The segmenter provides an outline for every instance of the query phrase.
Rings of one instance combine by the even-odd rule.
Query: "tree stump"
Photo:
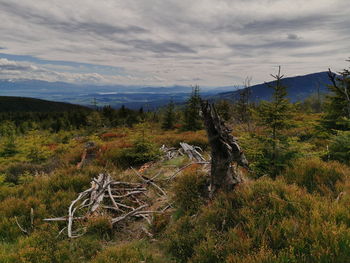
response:
[[[211,175],[210,198],[219,190],[228,191],[232,191],[236,185],[242,182],[242,177],[239,171],[232,164],[234,162],[243,167],[248,168],[248,163],[244,154],[240,147],[236,138],[231,134],[232,130],[227,127],[218,115],[214,105],[211,104],[204,100],[201,105],[203,115],[210,146],[211,146]]]

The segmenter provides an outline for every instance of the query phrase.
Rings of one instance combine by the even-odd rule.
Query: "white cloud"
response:
[[[106,83],[173,85],[178,81],[184,84],[216,85],[239,84],[247,76],[252,76],[254,83],[269,80],[269,75],[280,63],[288,76],[326,70],[329,67],[339,70],[347,66],[344,60],[349,56],[350,42],[349,16],[350,6],[347,0],[335,0],[331,3],[327,0],[205,0],[145,0],[141,1],[103,0],[48,1],[44,0],[0,0],[2,21],[0,28],[2,53],[28,55],[47,60],[58,60],[121,67],[126,71],[122,74],[107,75],[102,72],[81,72],[76,68],[69,67],[65,69],[56,65],[47,66],[31,64],[35,69],[27,70],[23,67],[22,72],[34,72],[42,78],[79,82],[86,81]],[[14,70],[1,71],[2,76],[14,74]]]

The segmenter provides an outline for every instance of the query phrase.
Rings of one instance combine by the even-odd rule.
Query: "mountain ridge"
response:
[[[291,77],[287,77],[282,79],[282,85],[286,85],[288,94],[287,96],[291,102],[295,102],[304,100],[311,95],[319,92],[324,94],[328,92],[327,85],[330,85],[331,83],[328,77],[328,73],[326,71],[322,72],[319,72]],[[263,100],[270,100],[273,92],[273,90],[267,86],[272,85],[276,82],[274,81],[254,85],[250,87],[251,93],[250,97],[251,101],[255,102]],[[225,100],[234,101],[238,100],[240,90],[235,90],[237,91],[219,93],[207,99],[214,101],[221,100]]]
[[[84,110],[86,111],[90,109],[81,105],[72,104],[64,102],[58,102],[45,100],[34,98],[23,97],[5,96],[0,96],[0,112],[63,112],[73,110]]]
[[[154,110],[167,104],[171,99],[176,103],[181,104],[185,102],[190,95],[192,90],[190,86],[175,85],[166,87],[162,86],[131,86],[115,85],[113,86],[81,85],[62,82],[48,82],[40,80],[0,80],[0,96],[28,97],[87,106],[92,106],[92,101],[96,101],[98,106],[110,105],[115,108],[119,108],[123,105],[129,108],[136,109],[142,107],[146,110]],[[317,72],[315,73],[283,78],[282,83],[287,87],[288,97],[292,102],[302,101],[314,93],[328,93],[327,87],[330,83],[327,72]],[[235,86],[226,86],[222,87],[201,87],[201,97],[212,101],[224,100],[235,101],[239,98],[239,89]],[[252,92],[250,100],[256,102],[262,100],[270,100],[273,91],[266,86],[273,84],[273,81],[250,86]]]

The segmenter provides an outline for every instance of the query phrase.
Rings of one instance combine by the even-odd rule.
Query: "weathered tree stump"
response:
[[[208,135],[209,143],[211,147],[211,176],[210,197],[212,197],[218,190],[229,191],[233,190],[235,186],[242,182],[242,177],[239,171],[232,164],[234,162],[243,167],[248,168],[248,163],[244,154],[240,147],[236,138],[231,134],[232,130],[227,127],[218,115],[214,105],[211,104],[204,100],[201,105],[206,129]]]

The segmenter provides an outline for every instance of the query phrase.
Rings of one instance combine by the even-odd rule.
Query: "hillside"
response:
[[[88,108],[83,106],[66,103],[60,102],[56,102],[39,99],[31,98],[18,97],[4,96],[0,96],[0,112],[61,112],[75,110],[91,110]]]
[[[338,105],[345,105],[346,98],[334,93],[318,104],[289,102],[283,99],[237,107],[238,103],[220,102],[216,107],[200,99],[197,87],[183,108],[171,105],[159,111],[153,112],[123,108],[117,110],[110,107],[87,111],[76,110],[56,111],[78,106],[32,99],[3,97],[4,105],[11,105],[21,112],[0,112],[0,262],[13,263],[112,263],[117,262],[144,263],[308,263],[312,262],[337,263],[350,262],[350,134],[346,112]],[[25,110],[45,110],[41,112],[22,112]],[[278,86],[280,94],[286,90],[283,86]]]
[[[166,115],[160,113],[108,109],[90,112],[85,116],[74,116],[73,112],[52,114],[38,113],[31,117],[19,118],[14,122],[0,121],[0,231],[0,261],[10,263],[76,263],[80,262],[101,263],[123,262],[136,263],[142,262],[157,263],[238,263],[287,262],[295,263],[324,262],[350,262],[349,194],[350,182],[349,159],[345,153],[348,148],[350,134],[344,132],[335,137],[319,130],[321,114],[308,112],[298,106],[288,120],[293,126],[280,130],[282,147],[278,149],[278,174],[274,175],[269,128],[269,124],[263,124],[257,119],[252,119],[250,125],[233,120],[226,123],[231,127],[250,165],[250,169],[236,166],[237,174],[245,178],[234,190],[226,193],[218,191],[212,199],[208,199],[211,179],[212,140],[208,139],[204,124],[196,130],[183,130],[188,110],[176,109],[173,116],[173,127],[167,130],[161,122]],[[187,153],[183,145],[196,146],[200,156]],[[55,103],[36,100],[28,100],[48,109]],[[11,118],[14,113],[3,112]],[[7,105],[12,102],[7,96]],[[225,132],[230,133],[226,126]]]
[[[327,72],[321,72],[300,76],[284,78],[282,82],[287,88],[288,94],[288,98],[293,102],[302,101],[312,94],[318,93],[318,88],[320,93],[328,93],[327,85],[331,84],[328,78]],[[273,81],[269,82],[251,86],[251,101],[270,100],[272,93],[272,89],[268,88],[268,85],[273,85]],[[209,97],[212,100],[219,100],[224,99],[234,101],[239,98],[239,91],[228,92],[220,93],[214,96]]]
[[[349,262],[349,206],[350,198],[343,193],[350,191],[349,169],[345,164],[321,161],[324,154],[320,146],[332,143],[318,136],[314,124],[319,119],[317,115],[299,113],[294,128],[284,132],[286,136],[297,138],[295,147],[299,152],[300,159],[293,159],[293,164],[275,180],[266,175],[257,179],[255,172],[242,171],[249,180],[233,192],[219,195],[211,201],[207,200],[206,193],[209,171],[208,165],[198,164],[186,156],[173,155],[167,159],[158,149],[164,144],[176,150],[181,142],[202,147],[205,160],[211,158],[205,130],[184,132],[179,129],[165,131],[159,128],[159,124],[148,121],[131,127],[99,127],[54,133],[44,130],[31,131],[15,138],[15,150],[10,154],[0,156],[0,256],[3,262],[16,263],[86,262],[97,263],[128,262],[181,263],[189,262],[200,263],[236,263],[287,262],[317,262]],[[59,219],[67,215],[69,206],[82,193],[98,183],[89,184],[103,174],[110,174],[114,184],[111,190],[118,203],[118,210],[114,209],[108,193],[104,195],[104,206],[84,219],[85,209],[76,210],[77,217],[73,225],[73,235],[83,235],[72,239],[67,236],[67,221]],[[240,126],[235,125],[235,131],[254,171],[264,161],[265,142],[259,142]],[[144,210],[117,223],[111,224],[110,219],[121,220],[132,209],[146,206]],[[261,128],[252,132],[263,136]],[[115,187],[121,181],[126,189]],[[306,141],[298,140],[309,134]],[[152,178],[149,184],[146,178]],[[43,221],[48,218],[54,221]]]
[[[54,101],[64,102],[81,105],[92,106],[92,101],[96,100],[98,106],[110,105],[114,108],[119,108],[123,105],[132,109],[138,109],[142,107],[147,110],[154,110],[167,104],[171,98],[178,103],[183,103],[189,96],[192,90],[191,86],[137,86],[115,85],[81,85],[63,82],[52,82],[39,80],[21,79],[5,79],[0,81],[0,96],[28,97]],[[201,94],[204,96],[210,96],[222,92],[228,91],[233,89],[233,87],[201,87]]]
[[[109,85],[102,86],[94,85],[82,85],[60,82],[52,82],[33,80],[0,80],[0,96],[16,96],[37,98],[47,100],[51,100],[87,106],[91,105],[94,99],[99,106],[111,105],[114,108],[119,108],[123,105],[132,109],[138,109],[142,107],[146,110],[154,110],[167,104],[171,97],[174,102],[180,104],[187,100],[192,90],[190,86],[173,86],[165,87]],[[284,78],[283,82],[288,88],[289,97],[292,102],[301,101],[317,91],[318,87],[321,93],[327,93],[326,85],[330,84],[326,71],[302,76]],[[232,86],[226,86],[224,87],[201,87],[201,96],[213,101],[224,99],[235,101],[239,96],[239,92]],[[251,87],[252,92],[251,101],[269,100],[273,91],[263,83]]]

